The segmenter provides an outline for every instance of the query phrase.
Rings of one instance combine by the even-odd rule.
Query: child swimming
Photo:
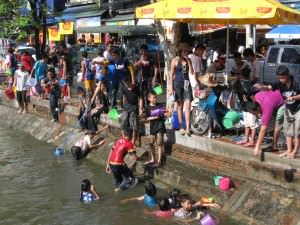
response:
[[[156,186],[152,183],[147,181],[145,184],[145,194],[143,196],[126,199],[121,201],[123,203],[125,203],[129,201],[144,201],[144,203],[148,208],[152,208],[157,205],[156,192]]]
[[[158,205],[159,206],[159,210],[154,211],[150,212],[148,212],[148,214],[159,218],[165,218],[163,219],[171,218],[173,216],[173,212],[171,210],[171,206],[168,198],[165,198],[161,200]]]
[[[100,199],[99,195],[96,190],[94,185],[91,184],[90,180],[86,179],[84,179],[81,183],[80,200],[81,201],[88,203],[93,201],[98,200]]]
[[[169,198],[168,198],[170,205],[171,208],[173,209],[177,209],[181,208],[181,203],[180,205],[181,200],[181,196],[182,194],[180,190],[175,188],[169,193]]]

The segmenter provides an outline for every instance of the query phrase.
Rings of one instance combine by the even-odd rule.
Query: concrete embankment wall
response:
[[[251,153],[241,153],[242,149],[234,149],[231,145],[226,143],[220,144],[216,141],[192,138],[184,138],[169,132],[168,137],[171,141],[172,135],[176,138],[176,142],[185,142],[186,146],[176,144],[172,146],[168,145],[166,150],[171,154],[166,157],[165,167],[153,170],[144,170],[139,162],[137,166],[137,172],[152,175],[163,184],[169,185],[173,187],[177,187],[196,196],[213,196],[222,206],[222,211],[240,222],[240,224],[254,224],[261,225],[265,224],[300,225],[300,209],[299,186],[299,177],[294,183],[289,184],[284,181],[283,174],[283,169],[285,165],[274,163],[273,165],[268,163],[262,163],[256,160],[248,160],[246,156],[251,159]],[[48,142],[58,146],[62,146],[66,149],[70,149],[71,145],[83,135],[73,130],[71,126],[54,123],[50,123],[47,118],[47,105],[40,102],[37,108],[38,114],[16,114],[15,103],[8,101],[0,95],[1,104],[0,107],[0,125],[23,131],[30,134],[40,140]],[[230,176],[236,187],[227,192],[223,192],[214,187],[212,179],[213,175],[219,175]],[[106,147],[94,153],[89,155],[88,159],[104,166],[110,147],[110,143],[106,143]],[[120,134],[118,128],[111,128],[109,133],[104,133],[105,136],[116,137]],[[68,114],[67,124],[74,124],[74,119],[71,113]],[[147,145],[147,138],[142,138],[142,146]],[[198,149],[193,146],[198,145],[206,149]],[[66,114],[72,110],[66,108]],[[116,123],[111,125],[115,127],[119,125]],[[242,156],[233,156],[238,153]]]

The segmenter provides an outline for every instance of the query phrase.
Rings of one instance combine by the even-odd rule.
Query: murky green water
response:
[[[0,203],[0,225],[7,225],[106,225],[148,225],[159,224],[163,225],[180,224],[178,221],[170,220],[169,221],[156,219],[145,215],[143,204],[137,203],[120,204],[120,200],[129,197],[138,196],[143,194],[143,185],[139,185],[135,188],[127,192],[114,193],[113,178],[105,173],[103,168],[92,163],[88,160],[74,161],[69,153],[59,158],[55,157],[53,153],[54,147],[36,140],[28,135],[4,128],[0,128],[0,194],[1,198]],[[79,201],[80,182],[85,178],[90,179],[95,185],[98,191],[101,195],[101,200],[95,202],[91,204],[85,204]],[[159,190],[160,196],[165,195],[165,192]],[[230,221],[226,224],[234,225]]]

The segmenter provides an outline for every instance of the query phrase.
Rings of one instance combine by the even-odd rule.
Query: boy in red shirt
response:
[[[127,131],[124,131],[124,136],[117,140],[114,145],[108,157],[106,171],[108,173],[113,173],[117,188],[116,187],[115,191],[124,190],[134,187],[137,183],[139,179],[135,178],[132,172],[127,166],[124,161],[124,159],[127,154],[127,153],[132,154],[137,158],[136,153],[134,148],[134,144],[130,141],[132,137],[131,138],[131,133]]]

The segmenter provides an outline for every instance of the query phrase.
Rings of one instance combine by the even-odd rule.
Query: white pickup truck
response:
[[[265,83],[272,83],[277,81],[276,75],[276,71],[277,67],[281,65],[285,65],[287,66],[289,70],[291,75],[293,75],[298,82],[300,82],[300,45],[274,45],[269,47],[267,54],[265,59],[259,59],[259,60],[261,67],[261,81]],[[232,67],[234,63],[233,59],[229,59],[227,72],[230,72]]]

